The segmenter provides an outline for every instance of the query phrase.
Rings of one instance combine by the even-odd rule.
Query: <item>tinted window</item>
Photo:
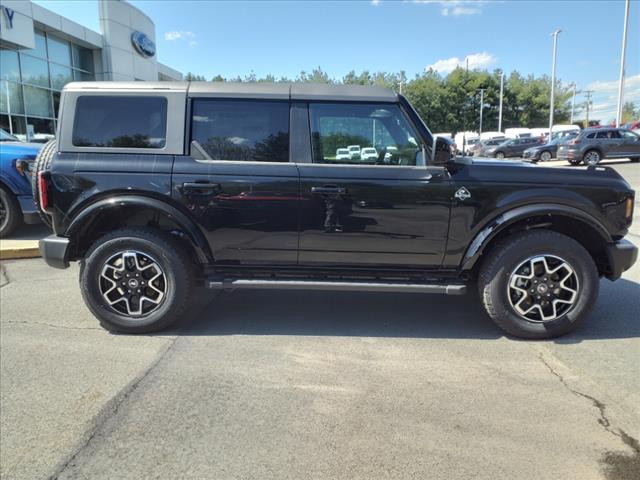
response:
[[[591,133],[587,135],[587,138],[591,139],[595,138],[595,132],[593,133]]]
[[[193,101],[192,138],[211,160],[282,162],[289,162],[289,103],[276,101],[220,100],[197,99]]]
[[[623,138],[634,140],[638,139],[640,137],[634,133],[630,131],[626,131],[624,130],[620,132],[622,134]]]
[[[310,104],[310,117],[312,133],[313,157],[315,163],[342,164],[402,165],[412,166],[416,165],[416,158],[422,147],[419,144],[417,135],[396,104]],[[340,148],[346,148],[351,146],[358,146],[351,151],[350,157],[337,159],[335,153]]]
[[[597,132],[596,138],[601,139],[607,139],[620,138],[619,133],[616,131],[601,131]]]
[[[166,135],[167,99],[162,97],[102,96],[80,96],[77,100],[73,132],[73,145],[80,146],[129,148],[161,148],[165,146]]]

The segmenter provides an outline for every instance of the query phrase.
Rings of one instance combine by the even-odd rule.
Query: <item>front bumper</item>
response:
[[[621,276],[623,272],[627,270],[633,266],[637,259],[638,255],[638,248],[630,242],[624,239],[607,245],[607,253],[610,269],[610,273],[606,275],[609,280],[617,280]]]
[[[557,159],[562,160],[567,160],[582,161],[582,152],[577,149],[573,150],[567,149],[558,149],[557,154]]]
[[[51,235],[44,238],[39,241],[39,248],[42,256],[47,264],[52,267],[61,269],[65,269],[69,267],[69,250],[70,242],[68,238],[55,235]]]
[[[535,160],[539,159],[540,152],[538,151],[527,151],[527,150],[523,152],[522,157],[522,158],[526,159]]]

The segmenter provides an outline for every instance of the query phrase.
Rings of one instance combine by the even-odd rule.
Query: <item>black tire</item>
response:
[[[18,228],[22,225],[23,221],[21,208],[15,196],[4,188],[0,186],[0,237],[4,238],[5,237],[12,234]]]
[[[49,168],[56,151],[56,140],[52,139],[45,144],[37,155],[33,166],[34,168],[31,176],[32,192],[33,197],[36,207],[36,209],[41,219],[48,227],[52,227],[52,224],[50,216],[40,209],[40,204],[39,191],[37,185],[38,172],[45,171]]]
[[[586,151],[583,157],[583,162],[587,165],[591,166],[596,165],[599,163],[602,158],[602,156],[598,150],[593,149],[591,150]]]
[[[501,160],[505,158],[505,154],[502,152],[496,152],[495,157],[497,159],[501,159]]]
[[[634,158],[630,158],[630,161],[634,163],[640,162],[640,157],[636,157]]]
[[[552,231],[543,230],[518,233],[507,238],[489,252],[479,272],[478,283],[479,292],[486,311],[496,324],[507,333],[518,337],[530,339],[545,339],[558,337],[574,330],[585,320],[597,297],[599,289],[599,275],[593,259],[583,246],[571,238]],[[510,297],[513,291],[509,286],[513,273],[530,258],[542,255],[561,259],[571,267],[577,279],[576,295],[574,303],[566,308],[561,303],[559,309],[567,308],[563,313],[559,310],[557,318],[546,321],[534,321],[522,316],[515,310]]]
[[[80,287],[85,303],[104,328],[112,332],[135,333],[149,333],[165,329],[179,319],[187,306],[194,288],[194,267],[186,250],[173,236],[153,228],[139,227],[117,229],[97,240],[88,251],[81,265],[80,276]],[[136,304],[134,299],[120,302],[110,306],[101,293],[113,283],[105,285],[101,274],[104,266],[110,259],[118,257],[119,252],[134,251],[158,265],[164,276],[164,295],[153,311],[145,313],[142,306],[151,302],[138,302],[141,315],[133,316],[120,311]],[[118,281],[126,279],[122,273]],[[144,286],[144,278],[140,277],[140,283]],[[114,293],[117,298],[120,293],[116,289]],[[155,273],[155,266],[149,273]],[[126,286],[120,290],[124,293]]]
[[[546,161],[550,161],[552,159],[552,155],[550,151],[542,151],[540,155],[540,160],[546,162]]]
[[[580,160],[570,159],[568,161],[570,165],[575,166],[579,165],[581,162]]]

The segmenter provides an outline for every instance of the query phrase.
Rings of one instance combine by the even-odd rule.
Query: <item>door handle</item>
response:
[[[342,195],[347,193],[347,189],[343,187],[331,186],[315,186],[311,188],[311,193],[316,194],[327,194]]]
[[[211,192],[216,192],[221,190],[221,185],[218,183],[193,182],[184,182],[182,186],[183,191],[187,191],[192,190],[190,191]]]

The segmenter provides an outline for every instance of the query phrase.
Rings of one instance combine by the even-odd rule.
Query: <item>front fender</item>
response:
[[[63,236],[70,238],[81,230],[82,226],[105,210],[127,207],[133,207],[157,210],[165,214],[182,227],[189,237],[196,251],[198,258],[201,263],[208,263],[211,256],[206,239],[195,223],[184,213],[177,208],[164,201],[151,197],[139,195],[130,195],[122,194],[107,197],[90,204],[81,210],[72,218]]]
[[[562,204],[548,203],[524,205],[502,213],[487,224],[474,238],[467,249],[463,258],[461,266],[461,270],[470,270],[474,266],[484,250],[496,235],[517,222],[529,218],[537,216],[553,215],[569,217],[579,220],[592,227],[602,238],[603,242],[609,243],[613,242],[611,235],[600,221],[588,213],[577,208]]]

